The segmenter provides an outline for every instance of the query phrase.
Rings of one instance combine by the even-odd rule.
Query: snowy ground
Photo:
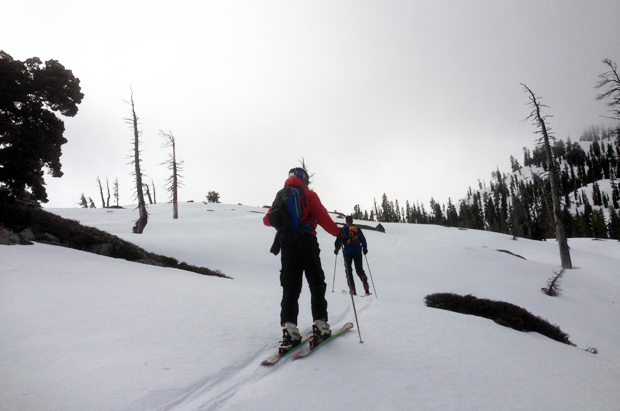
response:
[[[269,253],[274,231],[261,225],[264,209],[220,204],[181,203],[179,220],[173,220],[170,203],[150,206],[151,217],[143,235],[129,234],[138,213],[132,207],[122,210],[88,209],[56,209],[51,211],[120,236],[148,250],[221,271],[235,279],[208,277],[177,270],[158,268],[47,245],[0,246],[0,411],[88,410],[352,410],[620,410],[620,242],[570,239],[572,261],[576,268],[566,273],[560,298],[547,297],[540,290],[559,265],[559,254],[556,242],[536,242],[493,233],[425,225],[385,224],[386,234],[365,230],[369,245],[368,261],[378,297],[355,297],[363,345],[356,327],[304,360],[287,359],[270,368],[258,364],[275,350],[282,333],[279,326],[279,259]],[[436,292],[452,292],[511,302],[561,327],[578,347],[567,346],[535,333],[522,333],[498,325],[489,320],[425,307],[423,299],[425,295]],[[335,262],[332,237],[319,229],[332,327],[355,321],[350,296],[340,293],[346,286],[341,254]],[[300,328],[306,331],[311,323],[309,296],[306,285],[300,301]],[[495,250],[509,250],[527,261]],[[595,346],[598,356],[583,350]],[[334,266],[337,270],[333,293]]]

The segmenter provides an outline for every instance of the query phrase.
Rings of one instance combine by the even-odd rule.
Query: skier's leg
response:
[[[364,289],[366,294],[369,294],[369,290],[368,279],[364,271],[363,266],[362,254],[360,253],[355,253],[353,259],[354,257],[354,261],[356,272],[359,277],[362,281]]]
[[[354,252],[353,257],[355,268],[357,274],[364,284],[368,283],[367,282],[367,277],[363,268],[363,264],[362,255],[361,253],[355,253]]]
[[[328,321],[327,302],[325,298],[326,287],[324,272],[321,265],[320,256],[320,249],[316,237],[308,234],[305,238],[305,243],[307,247],[304,262],[305,275],[308,282],[311,294],[311,301],[313,320],[319,320]]]
[[[355,295],[356,289],[355,284],[353,276],[353,271],[352,267],[353,263],[353,254],[344,254],[345,266],[345,270],[347,282],[349,289],[349,291],[354,293]]]
[[[303,267],[299,248],[288,245],[284,245],[281,250],[281,255],[282,267],[280,276],[280,280],[283,291],[281,303],[281,324],[290,323],[297,324],[297,320],[299,309],[298,301],[303,282]]]

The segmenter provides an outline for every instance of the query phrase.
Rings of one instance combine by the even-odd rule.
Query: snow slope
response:
[[[258,363],[274,351],[281,336],[279,321],[279,259],[268,253],[274,232],[261,224],[264,209],[220,204],[180,203],[179,220],[173,220],[171,204],[149,206],[151,217],[143,235],[129,234],[138,213],[131,207],[121,210],[89,209],[56,209],[52,212],[107,231],[152,251],[224,272],[234,280],[208,277],[177,270],[148,266],[48,245],[0,246],[0,411],[49,410],[299,410],[572,410],[620,410],[620,242],[570,239],[574,269],[566,273],[560,298],[547,297],[540,290],[560,263],[556,242],[534,242],[495,233],[425,225],[385,224],[386,234],[365,230],[369,245],[368,261],[378,297],[355,298],[363,345],[356,327],[307,358],[295,361],[290,357],[270,369]],[[489,320],[425,307],[423,297],[433,292],[452,292],[511,302],[560,326],[578,347],[567,346],[535,333],[523,333],[497,325]],[[335,261],[332,237],[319,228],[331,327],[355,321],[350,296],[340,293],[346,286],[341,254]],[[311,323],[309,296],[306,285],[300,300],[300,329],[307,330]],[[498,248],[523,256],[526,260],[500,252]],[[595,346],[598,356],[583,350]]]

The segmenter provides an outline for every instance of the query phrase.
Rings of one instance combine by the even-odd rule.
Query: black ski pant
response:
[[[298,241],[290,243],[282,242],[281,247],[281,258],[282,266],[280,280],[283,291],[281,306],[281,324],[288,322],[297,324],[299,309],[298,300],[302,289],[304,272],[310,289],[311,297],[311,304],[313,320],[328,320],[327,303],[325,297],[326,287],[325,278],[320,259],[320,249],[315,235],[304,233]]]
[[[359,277],[362,281],[365,289],[366,290],[368,280],[363,268],[362,252],[355,252],[348,254],[344,254],[345,273],[346,273],[347,282],[350,291],[355,291],[356,289],[352,271],[352,263],[354,263],[356,272]]]

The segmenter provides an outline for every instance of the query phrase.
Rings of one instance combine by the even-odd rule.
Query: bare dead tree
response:
[[[139,147],[140,145],[140,137],[141,133],[138,128],[138,118],[135,111],[135,106],[133,98],[133,92],[130,88],[131,92],[130,102],[125,102],[131,105],[131,117],[125,119],[125,122],[131,126],[133,130],[133,156],[129,156],[131,160],[129,164],[133,165],[134,169],[131,175],[134,175],[136,188],[135,197],[138,201],[139,218],[135,223],[135,224],[131,232],[141,234],[148,222],[148,214],[143,191],[143,176],[140,165],[141,161],[140,156],[141,152]]]
[[[599,80],[595,88],[605,90],[600,94],[598,94],[596,98],[598,100],[611,99],[607,103],[609,110],[612,114],[611,119],[620,120],[620,74],[617,69],[617,65],[609,59],[604,59],[603,63],[609,67],[609,71],[599,75]],[[617,136],[616,144],[620,149],[620,127],[616,128]]]
[[[109,208],[110,206],[109,204],[111,195],[110,194],[110,190],[109,181],[107,177],[106,178],[107,194],[107,198],[106,207]]]
[[[153,180],[151,180],[151,184],[153,193],[153,204],[156,204],[156,191],[155,186]]]
[[[150,189],[148,184],[145,184],[144,186],[144,190],[146,195],[149,200],[149,204],[153,204],[153,201],[151,196]]]
[[[555,232],[559,247],[562,267],[566,269],[572,269],[572,264],[561,212],[560,199],[556,179],[556,164],[551,151],[550,142],[550,135],[551,129],[547,126],[546,121],[550,116],[541,114],[541,109],[548,106],[542,104],[531,89],[524,84],[521,84],[529,95],[530,101],[528,105],[533,109],[527,119],[531,120],[538,130],[534,133],[542,135],[542,142],[546,155],[549,172],[548,174],[551,187],[551,191],[553,207],[553,213],[555,224]]]
[[[103,191],[101,181],[99,177],[100,176],[97,176],[96,181],[98,184],[100,192],[102,203],[102,208],[106,208],[106,203],[105,203]]]
[[[169,154],[168,160],[160,164],[165,165],[171,173],[170,177],[166,180],[166,190],[170,193],[170,197],[173,204],[173,219],[178,219],[178,189],[183,186],[182,179],[183,177],[179,174],[183,169],[183,161],[177,161],[176,154],[176,139],[170,131],[166,133],[160,130],[160,136],[164,139],[163,148],[171,147],[173,152]]]

